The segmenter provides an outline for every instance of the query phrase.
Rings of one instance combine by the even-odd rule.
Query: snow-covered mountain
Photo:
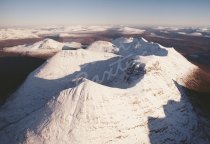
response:
[[[105,52],[112,53],[117,53],[119,50],[117,47],[110,42],[104,41],[95,41],[97,42],[93,42],[90,46],[89,45],[87,49],[93,51]]]
[[[144,32],[145,30],[140,29],[136,28],[132,28],[123,26],[112,25],[108,26],[85,26],[77,25],[74,25],[70,26],[52,26],[44,27],[24,28],[0,28],[0,40],[20,39],[27,38],[38,38],[42,37],[55,35],[56,36],[67,37],[71,37],[80,36],[78,37],[87,36],[91,34],[91,33],[102,32],[110,31],[110,30],[124,34],[140,34]]]
[[[40,42],[38,42],[31,46],[29,46],[29,48],[37,50],[38,49],[54,49],[56,50],[69,49],[67,48],[72,49],[81,48],[81,44],[79,43],[74,42],[70,43],[61,43],[57,41],[50,39],[46,39]]]
[[[63,143],[80,144],[117,143],[122,144],[135,143],[208,143],[198,118],[191,104],[183,91],[182,86],[190,86],[185,84],[186,80],[190,74],[198,68],[187,60],[172,48],[166,48],[158,44],[149,42],[142,38],[118,38],[111,43],[102,41],[95,42],[86,49],[79,49],[75,51],[69,50],[61,51],[29,75],[25,81],[0,109],[0,140],[4,143],[42,143],[51,144]]]
[[[59,51],[64,49],[66,50],[70,49],[70,50],[74,49],[81,48],[81,44],[76,42],[67,43],[63,43],[56,41],[52,39],[47,38],[42,41],[37,42],[32,45],[23,45],[15,46],[10,48],[6,48],[3,50],[10,51],[29,51],[46,50],[52,50]]]

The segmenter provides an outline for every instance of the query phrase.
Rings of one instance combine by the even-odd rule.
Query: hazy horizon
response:
[[[170,26],[193,27],[210,27],[210,1],[206,0],[190,0],[192,1],[184,0],[171,1],[163,0],[136,0],[124,1],[105,0],[107,1],[99,0],[88,0],[90,1],[80,0],[75,1],[73,0],[59,0],[61,1],[53,0],[38,0],[34,1],[30,0],[26,1],[10,0],[2,0],[0,3],[0,20],[1,18],[0,27],[9,26],[30,26],[53,25],[121,25],[144,26]]]

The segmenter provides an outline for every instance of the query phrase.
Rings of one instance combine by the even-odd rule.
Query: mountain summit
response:
[[[167,48],[155,43],[149,42],[142,38],[126,38],[122,37],[110,42],[99,41],[92,44],[86,50],[82,49],[74,50],[62,50],[29,75],[25,81],[0,109],[0,140],[4,143],[42,143],[51,144],[64,143],[79,144],[117,143],[121,144],[126,143],[202,143],[208,143],[197,116],[187,96],[183,90],[183,86],[190,88],[186,83],[190,74],[200,68],[191,63],[172,48]],[[48,41],[40,46],[47,48],[49,46]],[[55,43],[52,47],[58,47]]]

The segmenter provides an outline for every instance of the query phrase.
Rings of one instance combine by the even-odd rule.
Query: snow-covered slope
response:
[[[45,50],[55,50],[70,49],[74,49],[81,48],[81,44],[76,42],[67,43],[63,43],[56,41],[52,39],[45,39],[42,41],[37,42],[32,45],[24,45],[16,46],[9,48],[5,48],[4,50],[10,51],[14,50],[12,51],[28,51]]]
[[[172,48],[166,48],[155,43],[150,43],[142,38],[120,38],[113,41],[113,44],[106,42],[96,42],[87,50],[80,49],[76,51],[67,50],[58,53],[35,71],[31,73],[23,84],[0,109],[0,140],[5,143],[41,143],[52,144],[63,143],[80,144],[117,143],[122,144],[135,143],[208,143],[204,133],[201,129],[198,118],[180,85],[185,86],[185,80],[190,73],[198,68],[189,62],[182,56]],[[119,51],[112,52],[116,45]]]
[[[106,52],[113,53],[117,53],[119,50],[117,47],[110,42],[104,41],[97,41],[93,43],[86,49],[93,51]]]
[[[129,55],[138,55],[147,56],[151,55],[166,56],[168,53],[168,51],[164,48],[158,44],[156,43],[151,43],[147,42],[144,38],[137,39],[139,38],[125,38],[121,37],[113,41],[113,42],[119,49],[119,54],[124,56]]]
[[[51,39],[44,39],[44,40],[37,42],[31,45],[20,45],[12,47],[9,47],[3,48],[3,51],[7,53],[13,53],[17,55],[17,54],[29,56],[33,57],[44,58],[46,59],[54,55],[58,52],[62,50],[76,50],[81,48],[82,47],[81,43],[75,42],[62,43]]]

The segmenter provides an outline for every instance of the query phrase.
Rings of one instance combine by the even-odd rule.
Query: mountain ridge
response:
[[[103,47],[100,51],[93,49],[80,49],[75,51],[71,50],[63,50],[59,52],[40,67],[30,74],[22,86],[17,90],[0,110],[0,139],[7,143],[75,143],[169,143],[196,143],[200,142],[205,143],[209,143],[205,137],[196,115],[191,104],[181,86],[190,86],[186,84],[186,80],[192,71],[196,71],[198,67],[189,62],[180,54],[172,48],[166,48],[156,43],[151,43],[141,38],[120,38],[113,41],[113,44],[120,50],[113,53],[108,52]],[[99,48],[101,47],[100,43],[97,43]],[[111,43],[106,43],[109,47]]]

